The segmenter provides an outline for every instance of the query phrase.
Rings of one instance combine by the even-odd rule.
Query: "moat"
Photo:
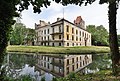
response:
[[[69,73],[74,72],[79,72],[84,74],[93,73],[97,72],[101,70],[111,68],[111,64],[110,55],[108,54],[94,54],[96,55],[88,54],[74,55],[70,55],[48,54],[16,54],[9,53],[11,54],[7,54],[7,55],[4,62],[4,66],[6,66],[6,74],[7,76],[15,78],[20,76],[23,75],[29,75],[35,79],[37,81],[41,81],[39,80],[43,77],[45,77],[46,81],[48,81],[52,80],[53,77],[64,77],[68,75]]]

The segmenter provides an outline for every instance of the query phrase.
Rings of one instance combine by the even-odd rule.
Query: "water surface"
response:
[[[90,73],[94,73],[99,71],[105,69],[111,68],[111,64],[110,55],[106,54],[98,54],[94,55],[90,54],[72,55],[68,55],[50,54],[17,54],[13,53],[12,55],[11,53],[7,55],[5,59],[4,66],[6,66],[6,75],[10,77],[16,78],[22,75],[29,75],[35,79],[37,81],[41,81],[39,80],[43,77],[45,77],[46,81],[48,81],[52,80],[53,77],[64,77],[68,75],[69,73],[74,72]]]

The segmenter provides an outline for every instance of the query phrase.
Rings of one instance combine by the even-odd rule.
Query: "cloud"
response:
[[[86,25],[91,25],[89,24],[96,25],[96,26],[103,25],[108,31],[109,26],[108,28],[108,5],[106,4],[100,5],[99,6],[98,1],[95,2],[91,5],[85,6],[79,7],[81,6],[72,5],[64,6],[64,7],[60,4],[58,4],[54,2],[53,2],[50,4],[52,5],[47,8],[45,8],[45,7],[41,9],[43,11],[39,14],[31,13],[33,12],[32,10],[32,6],[29,7],[29,10],[23,11],[22,14],[22,22],[28,27],[34,28],[34,23],[39,23],[39,20],[43,20],[47,22],[49,22],[50,20],[51,23],[55,21],[57,21],[55,20],[59,17],[63,18],[63,7],[64,9],[64,18],[72,22],[74,21],[74,18],[75,20],[77,16],[82,16],[83,20],[85,21]],[[120,27],[119,28],[118,26],[120,26],[120,23],[119,19],[120,15],[118,14],[117,13],[117,24],[118,33],[120,34],[119,31],[120,33]],[[120,13],[120,9],[118,9],[118,13],[119,13]]]

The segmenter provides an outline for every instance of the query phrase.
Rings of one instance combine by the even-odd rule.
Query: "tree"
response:
[[[113,74],[116,75],[120,75],[120,56],[119,51],[117,38],[116,23],[116,19],[117,9],[119,2],[120,1],[114,0],[108,2],[109,4],[109,8],[108,6],[109,10],[108,12],[109,16],[108,14],[109,18],[109,38],[110,48],[111,50],[110,49],[111,53],[112,63]]]
[[[101,25],[96,27],[95,25],[88,25],[87,27],[87,31],[91,33],[92,41],[93,46],[94,45],[99,45],[97,46],[101,45],[99,46],[104,46],[108,45],[108,33],[106,29]]]
[[[118,45],[120,48],[120,35],[117,35],[118,41]]]
[[[26,28],[26,27],[23,23],[19,22],[17,22],[13,25],[12,29],[13,27],[13,29],[10,35],[10,45],[21,45],[25,44],[28,45],[28,43],[32,43],[30,44],[31,46],[33,42],[34,45],[35,30],[30,28]]]
[[[10,44],[13,45],[22,45],[24,40],[25,36],[26,27],[21,23],[15,23],[15,25],[13,27],[13,31],[11,32],[10,39]]]
[[[26,28],[26,35],[24,41],[26,45],[34,45],[35,32],[35,30],[30,28]]]
[[[108,36],[109,38],[107,30],[102,26],[104,25],[99,25],[101,26],[97,26],[96,29],[98,34],[98,38],[99,42],[98,45],[108,45]]]
[[[46,7],[50,5],[50,1],[46,0],[0,0],[0,66],[1,68],[2,64],[4,58],[5,52],[7,45],[7,43],[9,39],[9,34],[11,30],[11,26],[15,23],[15,20],[13,20],[13,17],[15,17],[19,16],[18,11],[23,11],[24,9],[28,9],[28,6],[31,4],[33,7],[34,12],[36,13],[36,12],[40,13],[41,12],[40,8],[44,6]],[[119,2],[119,0],[100,0],[100,2],[101,4],[106,3],[110,4],[109,5],[109,33],[111,54],[112,58],[113,68],[113,73],[116,74],[120,73],[120,71],[118,70],[120,66],[120,56],[118,48],[117,36],[116,31],[116,14],[117,8],[116,8]],[[85,3],[85,5],[90,4],[91,4],[96,0],[53,0],[57,3],[61,2],[64,5],[71,4],[75,4],[80,6]],[[1,81],[2,81],[2,78],[0,78]],[[2,77],[2,72],[1,75]]]
[[[113,74],[116,75],[120,75],[120,68],[119,70],[120,66],[120,56],[118,46],[117,36],[116,25],[116,16],[119,3],[120,0],[100,0],[99,3],[102,4],[106,3],[110,5],[108,7],[109,11],[108,9],[109,24],[109,37],[110,51],[111,55],[112,63]],[[73,1],[67,0],[62,0],[62,1],[63,6],[64,5],[71,4],[75,4],[80,6],[85,3],[86,6],[88,3],[91,4],[96,0],[79,0],[81,1],[77,0],[71,0]],[[58,3],[61,1],[61,0],[54,0]]]
[[[1,68],[4,58],[5,54],[8,41],[10,37],[10,33],[12,28],[11,26],[15,23],[15,20],[13,20],[13,17],[18,17],[19,15],[19,11],[23,11],[24,9],[28,9],[28,7],[31,3],[32,4],[34,12],[38,12],[39,13],[41,12],[40,7],[44,7],[42,6],[48,7],[46,6],[51,4],[50,3],[48,0],[0,0],[0,68]],[[0,70],[1,71],[0,74],[0,81],[3,81],[4,78],[3,77],[4,72]]]

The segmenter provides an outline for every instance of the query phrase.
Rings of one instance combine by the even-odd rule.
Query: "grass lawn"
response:
[[[49,54],[47,53],[52,54],[83,54],[98,53],[106,53],[110,52],[109,47],[101,46],[84,46],[70,47],[56,47],[42,46],[19,46],[15,45],[17,46],[14,45],[12,46],[8,46],[7,48],[7,52],[17,52],[32,53],[45,53]]]

